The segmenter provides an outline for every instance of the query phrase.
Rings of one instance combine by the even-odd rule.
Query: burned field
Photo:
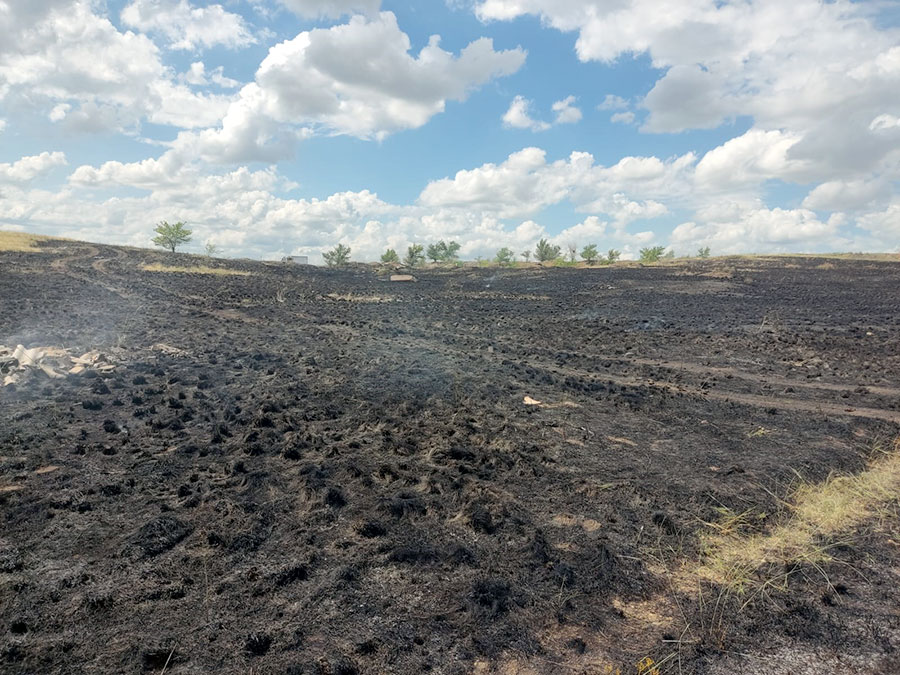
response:
[[[37,253],[0,253],[0,345],[55,348],[57,363],[92,352],[81,368],[60,378],[26,368],[0,394],[0,668],[5,673],[617,673],[893,672],[900,640],[896,454],[900,428],[900,264],[804,258],[710,260],[657,267],[424,271],[416,284],[390,284],[363,266],[342,272],[245,262],[207,261],[207,265],[250,274],[191,274],[144,266],[200,264],[190,257],[51,240]],[[839,497],[843,518],[825,527],[798,504],[822,505],[828,488]]]

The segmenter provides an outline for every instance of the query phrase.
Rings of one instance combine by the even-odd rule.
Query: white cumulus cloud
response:
[[[338,18],[344,15],[358,13],[371,15],[379,11],[381,0],[278,0],[280,4],[299,16],[306,18]]]
[[[832,242],[838,241],[838,223],[832,220],[823,222],[811,211],[804,209],[770,209],[758,203],[726,203],[698,213],[699,221],[683,223],[673,230],[670,240],[674,248],[692,250],[701,246],[709,246],[718,253],[763,252],[789,251],[797,244],[808,246],[807,250],[841,250],[831,248]]]
[[[580,109],[574,105],[576,98],[573,94],[564,99],[556,102],[552,106],[552,110],[556,113],[555,124],[567,124],[576,123],[582,119],[583,115]]]
[[[868,212],[860,216],[857,221],[858,226],[870,232],[883,241],[891,242],[888,246],[890,250],[900,251],[900,213],[900,199],[895,197],[893,202],[883,210]]]
[[[182,134],[174,145],[181,152],[198,155],[212,161],[272,160],[291,156],[294,141],[314,133],[342,134],[365,138],[382,138],[399,130],[419,128],[445,109],[448,101],[463,101],[471,91],[491,80],[517,72],[527,57],[521,48],[495,52],[491,39],[483,38],[471,42],[456,55],[440,48],[440,36],[432,36],[424,48],[412,55],[410,38],[400,30],[393,12],[383,12],[372,19],[357,15],[345,24],[302,32],[292,39],[273,46],[257,70],[254,82],[245,86],[225,114],[220,126],[195,134]]]
[[[620,123],[628,125],[634,123],[635,118],[635,114],[630,111],[624,111],[615,113],[610,117],[610,121],[614,123]]]
[[[254,43],[255,39],[245,21],[240,15],[229,12],[217,4],[200,7],[194,6],[186,0],[134,0],[121,11],[122,24],[146,33],[158,33],[167,38],[170,49],[191,50],[219,45],[232,48],[242,47]]]
[[[0,11],[0,37],[5,35],[10,39],[0,42],[0,100],[22,107],[52,110],[52,119],[75,130],[90,131],[119,130],[134,127],[142,120],[188,128],[214,124],[225,113],[227,98],[192,92],[186,85],[177,83],[162,62],[159,50],[146,35],[119,31],[107,18],[94,13],[92,3],[75,0],[45,1],[31,7],[26,3],[14,3],[6,13]]]
[[[810,161],[790,158],[790,149],[800,141],[799,136],[776,130],[770,131],[752,129],[741,136],[732,139],[706,153],[697,165],[696,176],[698,182],[713,189],[720,188],[724,189],[756,186],[768,178],[776,176],[785,179],[801,178],[811,172]]]
[[[61,152],[44,152],[39,155],[23,157],[13,163],[0,163],[0,182],[19,183],[26,183],[46,173],[55,168],[67,164],[65,154]]]
[[[215,67],[211,72],[207,72],[204,62],[199,61],[192,63],[187,71],[179,76],[179,80],[193,86],[207,86],[211,83],[216,85],[224,89],[230,89],[238,87],[241,83],[224,75],[224,66]]]
[[[716,127],[741,117],[750,117],[759,132],[779,132],[796,141],[781,166],[787,173],[774,172],[766,177],[793,180],[798,162],[805,162],[815,170],[810,179],[828,180],[847,177],[849,173],[879,172],[900,155],[900,134],[888,137],[883,133],[895,128],[900,103],[900,29],[879,26],[878,13],[888,14],[890,3],[879,6],[842,1],[796,0],[791,2],[698,0],[666,3],[663,11],[658,0],[641,0],[560,2],[556,0],[477,0],[474,11],[481,20],[511,20],[524,15],[539,16],[544,24],[560,31],[576,33],[575,50],[580,60],[610,63],[625,55],[647,54],[662,74],[640,103],[647,111],[642,130],[659,134]],[[600,106],[605,109],[625,109],[626,101],[610,94]]]
[[[689,155],[665,161],[654,158],[627,157],[608,167],[596,164],[592,155],[582,152],[574,152],[566,159],[547,163],[545,150],[531,146],[512,154],[501,164],[488,163],[474,169],[458,171],[454,177],[431,181],[420,194],[419,203],[426,206],[464,208],[493,213],[505,218],[534,215],[545,207],[568,200],[580,212],[608,215],[621,225],[642,218],[655,218],[668,212],[667,206],[655,199],[682,196],[690,192],[690,174],[695,157]]]
[[[832,211],[870,209],[877,204],[885,202],[891,196],[891,188],[889,183],[883,180],[874,180],[870,181],[860,180],[836,180],[819,184],[807,195],[802,204],[804,208],[815,210]]]
[[[623,110],[629,108],[629,101],[620,96],[612,94],[607,94],[605,97],[603,102],[597,106],[598,110]]]
[[[536,132],[545,131],[556,125],[576,123],[582,119],[582,111],[575,105],[576,97],[572,95],[552,104],[551,109],[556,114],[552,123],[533,118],[531,111],[534,102],[520,95],[516,95],[502,118],[504,126],[511,128],[526,129]]]
[[[519,94],[513,100],[502,119],[505,126],[521,129],[529,129],[533,131],[543,131],[549,129],[550,125],[545,122],[533,119],[530,114],[530,109],[533,103]]]

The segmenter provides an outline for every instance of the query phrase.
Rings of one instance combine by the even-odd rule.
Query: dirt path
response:
[[[108,273],[105,268],[105,264],[109,259],[93,260],[100,255],[100,249],[94,246],[84,245],[78,245],[76,252],[53,260],[50,264],[50,268],[57,273],[86,283],[95,285],[126,300],[136,300],[138,296],[117,285],[112,284],[95,274],[85,273],[76,269],[83,266],[74,264],[93,259],[90,267],[93,271],[108,277]],[[127,252],[116,248],[116,259],[123,259],[127,257]]]

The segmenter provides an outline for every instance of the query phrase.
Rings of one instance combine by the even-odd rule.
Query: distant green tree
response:
[[[661,246],[657,246],[655,247],[650,247],[642,248],[639,253],[640,258],[640,262],[658,262],[665,252],[665,247]]]
[[[407,254],[403,261],[404,265],[414,268],[420,266],[424,261],[423,246],[418,244],[413,244],[408,247]]]
[[[351,248],[338,243],[338,246],[331,250],[324,253],[323,256],[326,265],[333,268],[346,266],[350,259]]]
[[[526,263],[530,261],[531,254],[531,250],[526,250],[521,253],[521,254]]]
[[[709,258],[710,256],[710,249],[707,245],[707,247],[703,247],[698,250],[698,257],[703,258]]]
[[[612,264],[619,260],[621,253],[620,251],[610,248],[607,254],[606,259],[609,264]]]
[[[394,249],[389,248],[385,252],[381,257],[381,263],[399,263],[400,259],[397,253]]]
[[[541,263],[554,260],[560,257],[561,249],[559,245],[552,245],[547,239],[541,239],[538,243],[535,250],[535,259]]]
[[[662,256],[663,259],[667,259],[670,260],[675,259],[676,255],[674,249],[671,249]]]
[[[450,241],[446,246],[445,252],[445,256],[444,261],[450,262],[458,259],[461,246],[458,242],[454,241]]]
[[[451,262],[457,259],[461,246],[458,242],[452,241],[448,243],[442,240],[434,244],[429,245],[426,252],[426,256],[434,262]]]
[[[580,255],[589,265],[591,265],[598,260],[599,256],[596,245],[592,244],[585,246]]]
[[[209,239],[205,244],[204,249],[206,257],[215,257],[220,251],[218,247]]]
[[[444,252],[438,244],[429,244],[426,250],[426,254],[427,258],[436,263],[443,260]]]
[[[502,247],[504,248],[499,249],[495,257],[495,262],[501,265],[510,265],[513,263],[515,255],[513,251],[506,247]]]
[[[168,249],[174,253],[177,246],[190,242],[192,231],[186,228],[185,223],[179,222],[171,225],[166,221],[161,221],[154,230],[158,235],[151,240],[157,246]]]

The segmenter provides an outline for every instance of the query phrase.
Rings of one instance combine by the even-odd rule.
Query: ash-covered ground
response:
[[[574,673],[637,672],[651,660],[665,673],[893,672],[900,636],[897,511],[850,531],[830,549],[830,563],[798,568],[755,597],[727,592],[710,582],[684,583],[704,555],[702,535],[727,512],[764,514],[756,526],[762,533],[781,520],[797,477],[816,483],[836,471],[861,472],[878,442],[897,437],[900,424],[900,263],[802,258],[709,260],[655,267],[617,266],[599,269],[464,269],[420,271],[418,283],[391,284],[363,265],[344,271],[233,261],[206,262],[251,274],[224,276],[143,271],[145,262],[197,264],[191,257],[54,240],[39,253],[0,253],[0,345],[52,348],[61,378],[30,368],[0,391],[0,667],[4,673]],[[62,369],[66,358],[92,354],[74,374]]]

